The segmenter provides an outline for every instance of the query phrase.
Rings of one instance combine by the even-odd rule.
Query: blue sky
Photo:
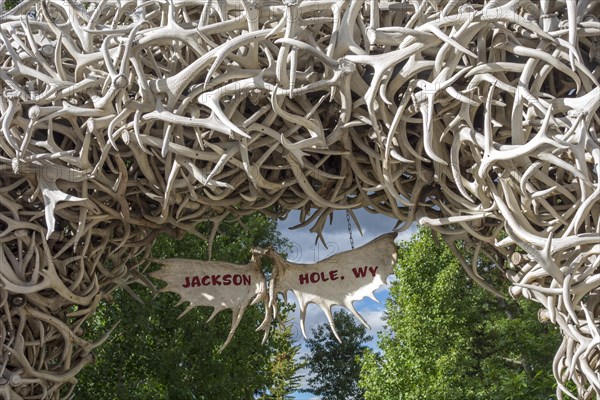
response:
[[[351,249],[345,211],[335,211],[332,225],[326,224],[323,233],[327,248],[320,242],[315,244],[316,235],[309,231],[310,226],[290,231],[291,226],[297,225],[299,221],[299,212],[291,212],[287,219],[278,223],[279,230],[292,244],[292,250],[288,256],[289,261],[308,264],[318,262],[336,253]],[[371,214],[363,210],[354,211],[364,232],[362,237],[353,222],[352,225],[355,248],[362,246],[379,235],[391,232],[397,220],[377,214]],[[377,291],[375,295],[381,304],[367,298],[355,303],[355,307],[367,321],[372,328],[367,333],[374,337],[373,341],[369,343],[370,347],[377,349],[377,333],[383,329],[384,325],[382,318],[385,307],[385,301],[388,296],[389,292],[387,285]],[[327,321],[325,315],[318,306],[313,304],[308,306],[306,325],[307,335],[311,336],[311,327]],[[302,352],[305,352],[304,339],[300,330],[299,315],[297,311],[293,317],[293,327],[294,337],[302,346]],[[408,230],[399,234],[396,241],[406,240],[417,230],[415,225]],[[307,393],[296,393],[296,399],[307,400],[318,399],[314,395]],[[290,301],[296,301],[292,292],[287,294]],[[388,283],[394,278],[390,276]]]

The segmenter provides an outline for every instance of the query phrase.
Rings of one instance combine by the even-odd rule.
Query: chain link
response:
[[[352,232],[352,228],[350,218],[350,211],[348,210],[346,210],[346,217],[348,229],[349,237],[351,248],[352,249],[354,250],[354,242]]]

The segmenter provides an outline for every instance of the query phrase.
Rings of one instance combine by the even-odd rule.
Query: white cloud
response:
[[[374,336],[379,333],[383,331],[385,326],[385,321],[383,320],[384,312],[383,310],[379,310],[375,311],[364,311],[360,313],[370,326],[371,330],[368,332]]]

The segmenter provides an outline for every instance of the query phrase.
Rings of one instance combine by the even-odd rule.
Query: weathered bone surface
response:
[[[358,301],[368,297],[378,302],[373,293],[386,283],[387,277],[393,273],[393,269],[396,259],[397,248],[394,242],[396,233],[382,235],[358,249],[339,253],[313,264],[298,264],[286,261],[277,253],[271,250],[269,254],[274,261],[273,275],[269,285],[269,307],[275,311],[277,295],[281,293],[286,299],[289,291],[293,292],[297,299],[300,315],[300,321],[302,333],[306,337],[305,325],[306,313],[309,304],[313,303],[319,306],[325,314],[336,338],[341,341],[333,320],[332,307],[341,306],[348,310],[360,320],[366,327],[370,328],[368,324],[353,305],[354,301]]]
[[[151,285],[140,271],[157,234],[196,233],[196,223],[259,211],[283,217],[291,209],[301,209],[301,224],[319,234],[332,210],[363,208],[397,218],[401,230],[416,221],[434,226],[452,245],[463,242],[496,261],[512,283],[511,295],[532,298],[544,307],[540,317],[560,326],[564,339],[553,363],[560,393],[567,393],[566,382],[575,382],[577,398],[592,399],[600,393],[600,146],[598,137],[600,126],[600,2],[584,0],[395,1],[360,0],[252,1],[89,1],[27,0],[0,16],[0,310],[0,392],[5,398],[67,398],[80,368],[92,360],[93,344],[82,340],[81,324],[113,289],[136,281]],[[455,247],[469,275],[481,284],[476,262],[464,259]]]
[[[150,260],[164,266],[159,270],[149,274],[153,277],[161,280],[168,284],[159,291],[177,293],[180,297],[180,304],[189,303],[182,316],[198,305],[214,308],[208,322],[220,312],[228,309],[232,310],[232,322],[230,332],[221,350],[225,348],[231,340],[247,307],[262,300],[264,306],[265,318],[257,330],[264,330],[263,342],[267,339],[272,320],[278,315],[279,293],[286,301],[288,292],[293,291],[298,301],[301,329],[306,338],[305,323],[307,306],[311,303],[318,305],[324,312],[337,339],[341,341],[333,321],[332,307],[341,306],[353,313],[366,327],[370,328],[368,324],[353,306],[353,302],[369,297],[377,302],[374,292],[386,283],[387,277],[393,273],[397,249],[394,243],[395,233],[380,236],[358,249],[339,253],[313,264],[298,264],[287,261],[273,249],[253,249],[253,257],[248,265],[238,265],[224,262],[183,259],[156,259]],[[265,255],[273,261],[273,268],[268,282],[260,267],[260,261]]]
[[[254,254],[250,263],[246,265],[239,265],[216,261],[202,261],[186,259],[158,259],[153,261],[163,266],[163,268],[150,274],[153,277],[164,281],[168,284],[160,291],[178,293],[181,299],[179,305],[187,301],[188,305],[181,317],[195,307],[200,306],[212,307],[213,311],[208,321],[215,317],[221,311],[231,309],[232,313],[232,320],[230,332],[221,349],[225,348],[232,339],[245,311],[249,305],[257,303],[262,300],[266,307],[269,302],[265,276],[259,267],[263,252]],[[268,336],[271,319],[271,313],[267,313],[265,320],[260,329],[265,331],[264,340]],[[208,288],[201,291],[200,287]]]

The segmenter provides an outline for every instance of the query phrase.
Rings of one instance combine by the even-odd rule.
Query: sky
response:
[[[292,230],[288,229],[299,223],[299,212],[291,212],[287,219],[278,223],[278,230],[292,243],[292,249],[287,257],[290,262],[310,264],[320,261],[339,252],[351,249],[348,227],[345,211],[335,211],[332,225],[326,224],[323,233],[327,248],[320,241],[315,244],[316,235],[309,230],[310,226]],[[389,284],[393,279],[392,275],[388,280],[388,285],[383,286],[374,293],[380,304],[368,298],[354,303],[356,309],[367,321],[371,327],[366,333],[373,336],[373,340],[367,344],[377,351],[377,334],[384,329],[383,315],[385,307],[385,302],[389,293]],[[362,210],[354,211],[363,231],[362,237],[352,220],[352,235],[356,249],[380,235],[392,232],[397,220],[378,214],[372,214]],[[305,323],[307,335],[311,336],[311,328],[328,320],[318,305],[310,304],[307,310],[307,317]],[[297,310],[292,316],[294,339],[301,344],[301,355],[306,352],[305,342],[301,332],[299,320],[299,314]],[[406,231],[398,234],[396,242],[408,239],[416,230],[416,226],[413,226]],[[319,398],[309,393],[296,393],[295,398],[299,400],[311,400]],[[287,299],[295,302],[294,294],[290,292]],[[334,311],[341,308],[335,307]]]

